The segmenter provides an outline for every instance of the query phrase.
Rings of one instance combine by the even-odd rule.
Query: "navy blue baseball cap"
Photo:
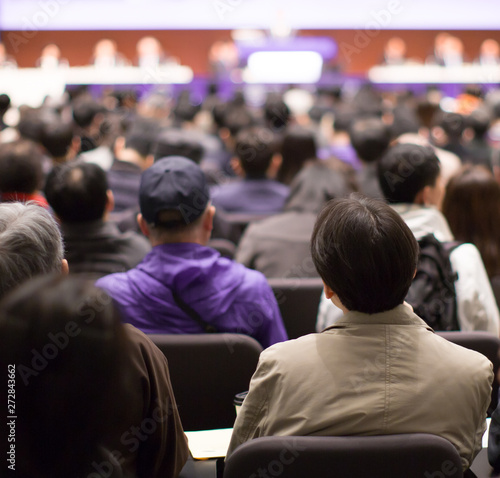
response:
[[[140,209],[143,217],[148,223],[167,227],[182,224],[190,224],[203,214],[210,199],[209,190],[205,174],[194,161],[180,156],[172,156],[157,160],[149,169],[142,172],[139,194]],[[167,210],[181,212],[181,219],[164,223],[159,220],[158,216],[160,212]]]

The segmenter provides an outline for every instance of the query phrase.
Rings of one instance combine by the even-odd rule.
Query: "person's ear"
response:
[[[154,163],[154,155],[152,154],[150,154],[146,156],[144,161],[143,164],[143,168],[141,169],[145,170],[151,167]]]
[[[425,201],[429,194],[428,187],[430,186],[426,186],[416,194],[416,195],[413,202],[415,204],[421,205],[425,205],[426,203]]]
[[[203,220],[203,228],[208,231],[212,231],[213,230],[213,226],[214,218],[216,210],[215,206],[211,205],[208,209]]]
[[[331,299],[335,293],[333,291],[323,280],[323,287],[325,295],[327,299]]]
[[[242,167],[241,162],[239,158],[234,157],[230,159],[230,164],[232,168],[236,175],[240,177],[244,177],[245,175],[244,171]]]
[[[278,172],[281,166],[282,162],[282,155],[278,153],[277,153],[272,156],[272,158],[269,167],[267,171],[267,177],[270,179],[275,179]]]
[[[117,137],[114,144],[114,151],[115,157],[119,157],[119,156],[121,152],[125,147],[125,143],[126,143],[125,137],[121,136]]]
[[[107,213],[109,213],[113,211],[115,205],[114,196],[111,190],[109,188],[106,193],[107,197],[105,209],[106,214]]]
[[[61,268],[61,272],[64,276],[69,274],[69,268],[68,261],[65,259],[62,260]]]
[[[141,231],[144,236],[149,238],[150,236],[150,230],[149,226],[146,221],[143,217],[141,213],[140,212],[137,216],[137,222]]]

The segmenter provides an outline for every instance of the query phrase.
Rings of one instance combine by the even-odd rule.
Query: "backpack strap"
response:
[[[185,302],[181,299],[178,293],[172,290],[172,294],[177,306],[202,327],[206,333],[217,333],[217,328],[213,325],[208,323],[201,318],[200,314],[193,309]]]

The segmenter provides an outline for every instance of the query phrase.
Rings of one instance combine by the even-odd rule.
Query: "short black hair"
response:
[[[6,94],[0,94],[0,114],[2,114],[6,112],[10,106],[11,102],[10,97]]]
[[[438,117],[437,124],[441,127],[451,140],[458,140],[461,136],[466,127],[465,118],[460,114],[447,112]]]
[[[226,108],[223,115],[223,124],[229,131],[232,137],[236,137],[240,131],[250,127],[254,126],[256,122],[253,116],[248,109],[244,106],[233,106],[231,105]]]
[[[335,292],[344,306],[349,310],[372,314],[389,310],[403,303],[413,279],[416,268],[419,251],[418,244],[413,234],[400,216],[388,205],[381,201],[367,198],[358,194],[353,194],[349,199],[334,199],[327,203],[316,220],[311,241],[311,252],[314,263],[319,274],[327,286]]]
[[[381,119],[374,117],[368,118],[358,118],[353,122],[349,131],[350,141],[358,156],[362,161],[371,162],[378,160],[386,150],[390,143],[391,137],[389,128]]]
[[[378,176],[381,189],[386,199],[391,203],[413,203],[418,193],[427,186],[434,186],[440,173],[440,163],[432,147],[412,144],[398,144],[389,149],[379,162],[378,167]]]
[[[265,177],[267,171],[270,165],[273,156],[276,152],[277,148],[276,140],[274,135],[270,129],[262,127],[253,127],[241,131],[236,138],[235,152],[247,177],[261,178]]]
[[[475,138],[479,139],[484,137],[488,131],[490,127],[492,119],[492,116],[490,112],[484,108],[478,108],[470,113],[470,114],[466,119],[466,125],[473,130]]]
[[[190,159],[198,164],[201,160],[204,153],[204,149],[201,143],[196,138],[193,132],[187,130],[172,128],[161,131],[158,135],[152,149],[155,161],[165,157],[174,156],[181,156]]]
[[[75,122],[79,127],[84,128],[88,127],[92,122],[97,114],[106,112],[106,109],[97,102],[86,98],[87,99],[81,99],[75,102],[73,106],[73,118]]]
[[[42,187],[43,175],[42,162],[43,158],[38,146],[31,141],[23,139],[9,143],[0,144],[0,191],[3,193],[10,193],[15,192],[29,194],[33,193]]]
[[[63,223],[79,223],[95,221],[103,218],[107,202],[107,195],[108,185],[105,171],[97,164],[78,161],[77,162],[67,163],[55,166],[47,177],[44,193],[48,202],[56,214]]]
[[[61,121],[54,121],[44,124],[42,130],[41,143],[52,158],[61,158],[66,156],[71,145],[74,136],[72,124]]]
[[[275,131],[283,130],[288,124],[290,119],[290,110],[280,95],[270,94],[267,99],[264,105],[264,115],[267,126]]]

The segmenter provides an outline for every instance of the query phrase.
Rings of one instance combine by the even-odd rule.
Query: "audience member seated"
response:
[[[334,156],[355,169],[360,169],[361,165],[355,150],[352,145],[350,140],[349,131],[355,118],[355,112],[354,108],[342,102],[334,111],[333,130],[328,140],[328,146],[319,149],[318,155],[320,159],[327,159]]]
[[[97,147],[97,142],[99,138],[101,125],[104,120],[106,110],[103,106],[91,98],[85,96],[80,98],[74,102],[72,115],[76,126],[76,134],[81,138],[81,151],[82,153],[93,150]]]
[[[3,252],[0,264],[0,299],[19,285],[36,276],[57,273],[68,274],[68,264],[64,256],[62,237],[56,222],[48,211],[33,203],[24,204],[17,202],[15,203],[0,203],[0,247]]]
[[[450,180],[447,186],[443,206],[443,213],[449,224],[451,231],[457,240],[474,244],[478,249],[480,253],[490,280],[495,277],[500,276],[500,212],[500,186],[495,180],[491,172],[480,166],[466,166],[461,172]]]
[[[467,151],[463,143],[463,134],[466,126],[465,119],[463,116],[457,113],[443,113],[436,118],[436,126],[431,129],[433,142],[438,146],[457,155],[463,163],[467,160]]]
[[[439,161],[432,148],[409,144],[393,146],[382,158],[379,165],[379,177],[381,186],[386,198],[407,224],[418,240],[429,234],[433,234],[438,241],[445,242],[454,240],[446,220],[439,210],[444,196],[444,186],[441,178]],[[454,285],[457,303],[457,318],[460,329],[465,331],[476,330],[489,331],[497,337],[500,333],[500,314],[480,255],[474,244],[462,244],[451,251],[450,260],[453,271],[458,275]],[[341,312],[330,304],[323,295],[320,307],[317,326],[318,331],[337,321]]]
[[[114,211],[119,212],[131,209],[138,210],[139,204],[139,190],[141,175],[144,170],[151,166],[153,162],[153,157],[151,150],[153,141],[152,137],[148,137],[147,132],[140,130],[132,130],[124,137],[120,137],[116,140],[114,150],[115,154],[115,158],[111,167],[107,172],[107,177],[110,189],[113,194],[115,203],[114,207]]]
[[[148,333],[186,333],[221,332],[242,333],[253,337],[266,347],[287,338],[276,300],[264,276],[226,258],[222,258],[218,252],[206,246],[211,234],[215,208],[211,205],[206,177],[198,165],[188,159],[180,157],[170,157],[157,161],[143,173],[140,191],[140,210],[138,219],[142,232],[150,239],[153,249],[137,267],[125,273],[113,274],[98,280],[96,285],[107,291],[119,306],[125,321]]]
[[[281,164],[276,176],[277,180],[286,185],[290,185],[295,177],[301,170],[308,160],[311,161],[316,159],[317,155],[317,149],[315,137],[312,131],[299,126],[292,126],[287,129],[283,138],[281,150],[282,160]]]
[[[13,142],[0,144],[0,193],[2,202],[23,201],[21,202],[32,201],[43,207],[48,207],[47,202],[39,191],[43,183],[43,172],[42,165],[43,157],[37,145],[31,141],[25,140],[20,140]]]
[[[460,454],[464,471],[468,469],[481,448],[481,438],[486,428],[486,413],[491,399],[492,365],[483,355],[456,345],[437,335],[412,310],[404,301],[415,272],[419,250],[415,237],[398,214],[382,201],[356,196],[350,199],[332,200],[321,212],[315,225],[311,245],[314,263],[324,282],[325,295],[345,313],[338,323],[319,334],[311,334],[273,346],[262,353],[248,393],[237,417],[227,455],[229,457],[240,444],[257,437],[284,435],[309,436],[376,435],[418,433],[428,433],[440,436],[450,441]]]
[[[342,171],[330,169],[326,164],[318,162],[305,167],[296,177],[291,186],[290,195],[287,201],[283,212],[251,224],[245,231],[239,243],[235,259],[246,266],[261,272],[268,278],[311,277],[319,277],[312,261],[310,250],[310,240],[313,228],[317,215],[327,201],[337,197],[345,197],[352,191]]]
[[[290,116],[291,114],[290,110],[280,95],[271,92],[268,96],[264,105],[264,113],[265,125],[272,130],[275,134],[279,134],[285,131],[291,120]]]
[[[109,68],[127,66],[128,62],[124,55],[118,52],[116,41],[109,39],[103,39],[98,41],[94,47],[91,63],[97,68]]]
[[[212,111],[212,116],[217,129],[217,133],[223,145],[223,151],[209,161],[205,161],[202,166],[209,179],[212,184],[218,184],[222,181],[235,177],[235,173],[231,165],[231,159],[236,153],[236,138],[240,132],[256,125],[256,119],[245,105],[245,101],[243,95],[238,93],[230,102],[220,104],[214,107]]]
[[[466,157],[466,161],[475,165],[482,165],[493,172],[493,166],[494,158],[499,155],[499,151],[490,145],[487,136],[492,120],[492,114],[485,108],[478,108],[470,113],[465,119],[466,125],[465,134],[469,137],[469,141],[465,143]]]
[[[147,239],[133,232],[121,233],[116,226],[107,220],[109,212],[113,209],[113,196],[108,187],[105,172],[97,164],[78,162],[74,162],[55,167],[48,176],[45,187],[45,194],[49,203],[60,222],[65,244],[66,257],[72,265],[71,272],[91,274],[99,277],[110,273],[126,271],[136,266],[151,249]]]
[[[273,179],[281,163],[281,159],[277,151],[273,133],[267,128],[254,127],[240,132],[236,139],[235,153],[238,157],[233,160],[233,168],[243,178],[237,181],[214,187],[213,192],[213,202],[215,206],[227,212],[242,213],[275,213],[282,210],[289,192],[289,188]]]
[[[390,131],[380,118],[361,118],[354,121],[349,131],[351,143],[358,157],[361,161],[361,167],[356,173],[359,192],[370,198],[383,198],[377,175],[377,167],[378,161],[388,147],[390,142]]]
[[[441,178],[439,161],[431,148],[408,144],[392,147],[383,158],[379,166],[379,178],[384,195],[406,222],[418,240],[431,232],[441,242],[455,240],[446,220],[440,211],[444,195],[444,189]],[[500,332],[500,317],[483,263],[476,247],[471,244],[463,244],[452,251],[450,257],[452,268],[458,275],[455,285],[457,300],[458,321],[461,330],[486,330],[498,336]]]
[[[154,161],[171,156],[182,156],[192,160],[198,164],[201,162],[204,155],[204,149],[202,143],[205,135],[199,132],[174,128],[167,128],[159,133],[156,138],[153,148]]]
[[[62,58],[60,49],[55,43],[50,43],[43,48],[41,54],[40,58],[36,61],[36,66],[45,69],[53,69],[63,67],[68,67],[69,63],[67,59]]]
[[[72,124],[57,119],[46,123],[42,127],[41,143],[44,148],[45,152],[50,158],[53,164],[62,164],[73,160],[79,152],[80,144],[80,138],[74,136]]]
[[[118,313],[107,295],[84,280],[67,279],[59,274],[30,281],[4,299],[0,307],[0,328],[2,339],[0,362],[6,369],[8,364],[16,364],[17,377],[16,396],[16,471],[19,476],[34,476],[56,478],[83,476],[173,478],[177,476],[187,459],[189,453],[170,383],[167,362],[162,352],[141,332],[129,325],[122,325]],[[7,410],[6,393],[0,401]]]
[[[7,128],[8,127],[4,120],[5,113],[7,112],[11,104],[11,101],[9,96],[5,94],[0,94],[0,132]]]

